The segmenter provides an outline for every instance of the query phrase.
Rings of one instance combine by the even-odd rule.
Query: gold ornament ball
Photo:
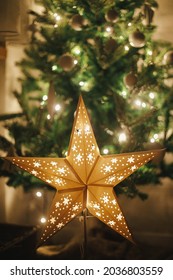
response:
[[[111,38],[107,40],[105,44],[105,51],[106,53],[110,53],[114,52],[117,46],[117,43],[115,39]]]
[[[146,151],[149,150],[154,150],[163,149],[163,151],[159,153],[156,157],[153,158],[151,162],[154,164],[156,164],[156,165],[160,163],[163,159],[165,155],[165,151],[167,150],[165,150],[163,145],[158,142],[150,143],[149,141],[148,143],[144,143],[144,148]]]
[[[137,31],[134,32],[129,35],[129,39],[130,45],[136,48],[139,48],[144,46],[145,44],[145,35],[141,32],[137,30]]]
[[[113,23],[117,22],[118,18],[118,14],[116,10],[112,9],[108,11],[107,12],[105,16],[105,19],[109,22],[113,22]]]
[[[173,50],[169,51],[164,55],[164,56],[163,60],[164,64],[169,65],[173,65]]]
[[[65,54],[60,57],[58,63],[59,61],[59,65],[63,68],[63,70],[67,72],[72,70],[75,64],[74,65],[74,60],[72,56],[68,54]]]
[[[86,23],[85,19],[81,16],[81,15],[77,14],[73,16],[71,20],[71,26],[74,30],[79,31],[81,31],[83,27]]]
[[[124,82],[126,86],[126,87],[131,88],[132,88],[136,85],[137,81],[137,76],[132,72],[128,73],[124,78]]]

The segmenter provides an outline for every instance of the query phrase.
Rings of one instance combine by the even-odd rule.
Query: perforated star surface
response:
[[[66,158],[8,157],[4,158],[54,187],[57,191],[53,200],[41,241],[44,242],[64,226],[76,216],[82,212],[82,210],[87,208],[91,214],[95,216],[107,225],[127,239],[133,241],[132,237],[122,212],[118,203],[117,198],[112,188],[153,158],[160,153],[160,150],[147,151],[103,156],[100,153],[82,97],[80,97],[77,109],[72,132],[71,137],[68,154]]]

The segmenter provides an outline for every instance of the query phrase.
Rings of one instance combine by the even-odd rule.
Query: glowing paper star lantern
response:
[[[14,164],[49,184],[57,190],[51,206],[49,216],[46,222],[45,229],[41,238],[42,242],[45,241],[62,228],[83,210],[87,208],[91,214],[95,216],[100,220],[127,239],[133,241],[132,237],[127,225],[123,214],[117,201],[117,198],[112,188],[118,184],[143,165],[159,154],[160,150],[147,151],[113,155],[101,156],[91,125],[82,97],[80,97],[75,117],[67,158],[52,158],[18,157],[5,157]]]

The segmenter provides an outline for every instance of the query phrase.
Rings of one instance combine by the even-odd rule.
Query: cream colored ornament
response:
[[[118,21],[118,14],[116,10],[112,9],[108,11],[107,12],[105,16],[105,19],[109,22],[113,22],[114,23]]]
[[[75,65],[74,63],[74,59],[71,55],[67,54],[65,54],[60,57],[58,62],[59,64],[63,69],[63,70],[67,72],[72,70]]]
[[[54,234],[65,226],[69,222],[87,208],[91,214],[95,216],[101,221],[127,239],[133,242],[132,236],[113,189],[118,184],[137,170],[144,164],[151,160],[160,153],[160,150],[134,152],[122,154],[117,154],[102,156],[100,153],[82,97],[80,97],[74,121],[67,158],[49,158],[27,157],[6,157],[6,159],[21,168],[42,180],[57,190],[51,206],[44,231],[41,238],[41,243],[45,242]]]
[[[131,46],[138,48],[143,47],[145,44],[145,37],[143,33],[138,30],[135,31],[129,35],[129,41]]]
[[[83,28],[87,23],[87,21],[79,14],[77,14],[73,16],[70,22],[71,27],[75,30],[77,31],[81,31]]]
[[[124,82],[127,88],[132,88],[136,85],[137,81],[137,76],[132,72],[128,73],[124,78]]]
[[[165,54],[163,59],[163,63],[167,65],[173,65],[173,50],[169,51]]]

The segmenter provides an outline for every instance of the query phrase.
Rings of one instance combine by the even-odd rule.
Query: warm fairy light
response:
[[[132,25],[131,21],[129,24],[128,22],[128,26],[131,26]]]
[[[145,106],[147,106],[145,102],[142,102],[142,107],[145,108],[147,107]]]
[[[152,137],[150,140],[151,143],[154,143],[155,141],[154,137],[153,139]]]
[[[46,223],[46,218],[44,217],[43,216],[40,220],[41,223]]]
[[[61,16],[59,14],[55,13],[54,14],[54,18],[58,21],[62,20],[61,19]]]
[[[52,119],[51,118],[50,114],[48,114],[47,117],[48,120]]]
[[[120,143],[121,142],[125,142],[127,139],[127,137],[125,133],[123,132],[121,133],[120,133],[118,137]]]
[[[129,50],[129,46],[127,45],[125,45],[124,48],[127,52]]]
[[[137,105],[139,107],[143,106],[142,105],[142,103],[140,99],[136,99],[134,102],[136,106]]]
[[[127,93],[124,89],[122,92],[122,96],[125,97],[127,96]]]
[[[42,197],[42,193],[39,191],[37,191],[36,194],[37,197]]]
[[[58,65],[53,65],[52,67],[52,71],[56,71],[58,67],[56,66]]]
[[[85,83],[82,81],[80,81],[79,84],[81,87],[84,86]]]
[[[108,26],[105,28],[106,32],[111,33],[112,31],[112,27],[110,26]]]
[[[60,104],[56,104],[55,107],[55,111],[60,111],[61,109],[61,105]]]
[[[73,50],[74,54],[78,55],[82,52],[81,51],[80,47],[76,46]]]
[[[150,92],[149,95],[150,98],[153,99],[155,98],[155,94],[152,92]]]
[[[109,152],[110,151],[106,148],[103,149],[103,154],[107,155]]]
[[[151,56],[153,54],[152,50],[148,50],[147,53],[147,54]]]
[[[78,60],[76,58],[74,61],[75,66],[78,62]]]
[[[160,137],[159,136],[158,134],[154,134],[153,138],[156,140]]]
[[[43,101],[45,101],[49,98],[47,97],[49,96],[45,95],[42,97]]]
[[[58,24],[56,24],[55,23],[54,28],[57,28],[58,26]]]

